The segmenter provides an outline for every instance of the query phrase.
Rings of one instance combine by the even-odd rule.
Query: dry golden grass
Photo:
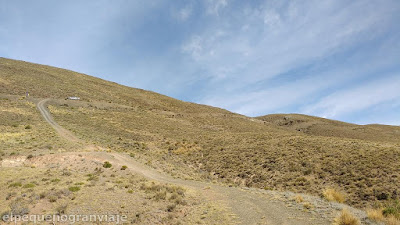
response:
[[[383,209],[367,209],[367,215],[369,219],[378,221],[382,221],[384,220]]]
[[[344,194],[332,188],[327,188],[329,189],[324,190],[323,194],[324,198],[328,200],[328,201],[332,201],[336,202],[341,203],[345,202],[345,198]]]
[[[300,203],[304,201],[303,197],[300,195],[296,195],[294,198],[294,200],[298,203]]]
[[[367,209],[367,215],[369,219],[376,221],[385,223],[387,225],[399,225],[400,223],[400,206],[398,202],[392,202],[387,205],[383,208],[371,209]]]
[[[358,218],[357,218],[353,215],[346,209],[343,209],[341,213],[334,219],[333,225],[359,225],[361,224]]]

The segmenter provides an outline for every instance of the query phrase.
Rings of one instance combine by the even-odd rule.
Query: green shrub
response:
[[[22,183],[20,182],[17,182],[10,184],[9,187],[22,187]]]
[[[126,170],[127,169],[127,165],[126,167],[125,165],[121,167],[121,170]]]
[[[71,188],[70,186],[68,190],[72,192],[76,192],[80,190],[80,187],[76,186],[72,186]]]
[[[26,125],[25,128],[26,129],[30,129],[33,128],[29,125]]]
[[[22,187],[25,188],[34,188],[36,185],[32,183],[27,183],[29,184],[26,184]]]
[[[106,161],[105,163],[104,161],[103,167],[106,168],[111,168],[112,166],[112,164],[110,162]]]
[[[382,212],[385,217],[392,216],[397,217],[395,218],[400,218],[400,203],[397,199],[397,201],[393,201],[388,204],[383,210]]]

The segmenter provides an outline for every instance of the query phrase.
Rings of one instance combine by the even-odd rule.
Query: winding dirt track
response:
[[[266,224],[270,225],[274,224],[291,225],[308,225],[313,224],[317,225],[321,224],[326,225],[331,223],[327,219],[302,211],[287,207],[283,201],[275,200],[273,195],[263,190],[253,189],[245,190],[240,188],[224,186],[205,182],[177,179],[148,167],[139,163],[127,155],[118,153],[94,152],[86,153],[93,157],[106,159],[121,165],[127,165],[131,171],[142,175],[148,179],[182,186],[195,191],[207,200],[219,203],[234,214],[239,224]],[[47,122],[58,132],[60,136],[70,141],[82,146],[84,142],[56,123],[47,109],[46,104],[50,99],[45,99],[36,104],[39,110]]]

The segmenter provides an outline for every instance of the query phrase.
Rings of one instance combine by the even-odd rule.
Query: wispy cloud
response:
[[[400,2],[395,0],[385,0],[378,2],[370,0],[285,1],[253,1],[223,0],[189,1],[169,3],[162,1],[65,1],[61,3],[49,1],[22,2],[0,0],[0,52],[2,56],[26,60],[75,70],[132,86],[159,92],[181,99],[222,107],[251,116],[283,112],[302,112],[349,121],[368,122],[378,122],[397,121],[393,112],[400,109],[393,103],[399,100],[394,85],[398,84],[400,49],[400,29],[397,23],[400,19]],[[378,118],[380,113],[386,115],[385,120]],[[377,88],[388,91],[373,91]]]
[[[186,21],[192,15],[193,11],[193,6],[192,4],[188,4],[178,10],[174,12],[174,17],[181,21]]]
[[[211,14],[215,14],[218,15],[220,10],[224,8],[228,5],[228,0],[207,0],[206,2],[207,6],[206,4],[207,9],[207,13]]]
[[[362,110],[365,110],[371,107],[393,101],[398,102],[400,101],[400,73],[395,75],[375,80],[357,85],[353,88],[335,92],[321,99],[316,103],[308,106],[304,109],[304,113],[322,116],[322,117],[333,118],[351,113],[358,113]]]

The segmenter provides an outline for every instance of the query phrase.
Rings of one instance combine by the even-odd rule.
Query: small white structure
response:
[[[67,100],[80,100],[80,97],[68,97]]]

